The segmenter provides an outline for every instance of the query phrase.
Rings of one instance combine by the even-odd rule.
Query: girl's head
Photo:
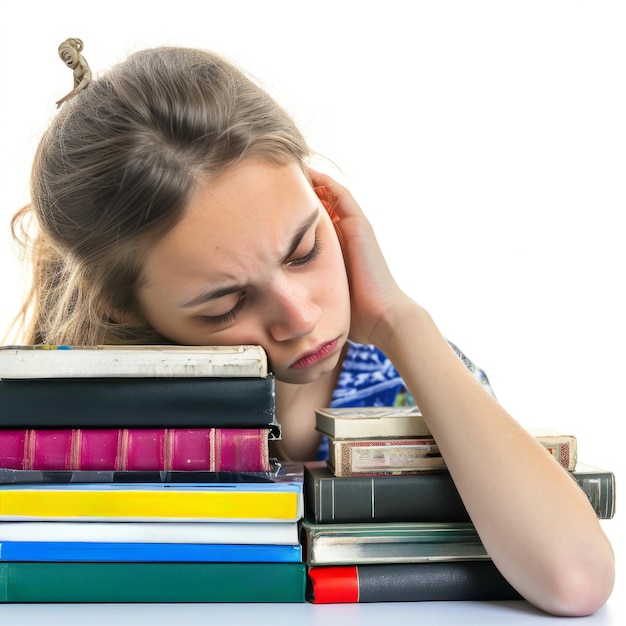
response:
[[[248,162],[306,178],[307,145],[291,118],[266,92],[234,66],[211,52],[182,48],[157,48],[136,53],[66,103],[41,141],[35,159],[31,188],[32,204],[18,216],[33,212],[38,233],[33,243],[34,263],[32,342],[92,344],[160,341],[162,337],[182,343],[219,343],[219,335],[165,333],[168,324],[149,323],[145,307],[140,296],[152,250],[185,217],[188,207],[205,193],[210,199],[212,187]],[[235,335],[227,343],[256,342],[254,337],[240,338]],[[211,230],[213,223],[209,219],[201,227]],[[245,219],[241,212],[232,219]],[[228,216],[229,206],[220,207]]]

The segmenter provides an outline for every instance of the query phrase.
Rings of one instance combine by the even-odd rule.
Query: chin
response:
[[[335,357],[316,364],[310,367],[301,369],[295,369],[289,368],[281,370],[277,370],[275,374],[278,381],[291,384],[306,384],[311,383],[327,375],[335,370],[339,359],[339,354]]]
[[[329,372],[325,369],[308,368],[305,370],[289,370],[275,373],[277,380],[284,383],[295,384],[306,384],[311,383],[323,376],[327,375]]]

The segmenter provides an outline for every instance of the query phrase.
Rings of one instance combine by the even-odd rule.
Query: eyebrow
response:
[[[205,292],[182,304],[181,308],[190,308],[237,292],[242,289],[242,285],[236,284]],[[294,254],[306,234],[316,221],[319,215],[319,206],[305,220],[292,238],[288,249],[283,259],[283,263],[287,261]]]

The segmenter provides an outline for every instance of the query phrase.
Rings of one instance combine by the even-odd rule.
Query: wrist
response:
[[[387,355],[393,361],[408,349],[413,353],[422,338],[434,331],[438,332],[430,314],[421,306],[407,297],[403,302],[388,310],[380,319],[375,330],[373,343]]]

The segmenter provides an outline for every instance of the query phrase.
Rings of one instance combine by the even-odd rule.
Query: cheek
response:
[[[342,314],[349,310],[350,302],[350,294],[346,268],[341,251],[338,244],[332,255],[328,255],[328,260],[323,272],[320,272],[318,286],[320,296],[326,304],[326,309],[330,308],[334,310],[337,315]]]
[[[180,333],[182,326],[182,318],[171,308],[166,298],[152,292],[142,292],[140,289],[137,300],[138,313],[156,332],[177,343],[184,343],[176,336]]]
[[[341,243],[341,235],[336,223],[332,222],[330,217],[326,214],[322,216],[323,224],[323,239],[325,252],[329,262],[336,268],[344,274],[346,273],[345,265]]]
[[[331,266],[332,278],[334,284],[338,284],[345,285],[346,290],[348,285],[347,274],[347,270],[343,256],[343,252],[338,240],[337,236],[333,233],[329,242],[329,262]]]

